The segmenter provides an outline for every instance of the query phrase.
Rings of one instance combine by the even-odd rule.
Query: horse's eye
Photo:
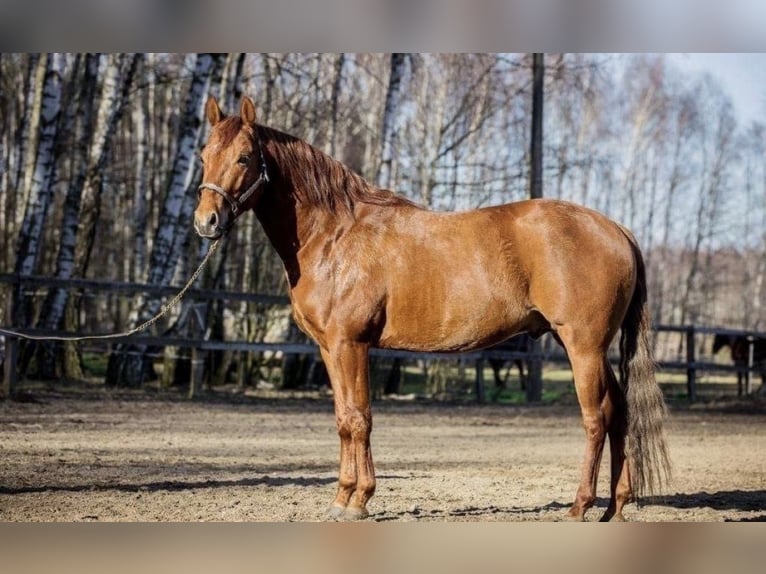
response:
[[[238,160],[238,163],[241,165],[248,165],[249,163],[249,156],[245,155],[241,155]]]

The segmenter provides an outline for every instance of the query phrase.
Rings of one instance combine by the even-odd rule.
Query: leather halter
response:
[[[209,182],[204,182],[197,188],[200,195],[203,189],[208,189],[222,196],[229,205],[233,215],[237,217],[242,207],[250,196],[260,187],[269,182],[269,178],[268,174],[262,146],[260,140],[256,133],[256,138],[258,145],[261,164],[260,169],[260,174],[257,180],[252,184],[242,193],[236,197],[229,191],[216,184]]]

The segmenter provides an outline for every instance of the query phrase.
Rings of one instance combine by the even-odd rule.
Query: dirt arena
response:
[[[248,397],[216,397],[190,402],[173,395],[47,389],[24,395],[17,401],[0,401],[0,521],[320,521],[334,494],[339,450],[330,397],[278,400]],[[571,501],[577,485],[584,442],[576,405],[521,407],[380,401],[374,404],[373,452],[378,478],[377,492],[369,506],[372,521],[558,521]],[[672,408],[668,436],[674,468],[674,482],[663,496],[649,499],[644,507],[628,506],[625,517],[638,521],[766,521],[766,409],[762,401]],[[589,513],[588,520],[598,520],[608,496],[607,456],[602,467],[597,507]]]

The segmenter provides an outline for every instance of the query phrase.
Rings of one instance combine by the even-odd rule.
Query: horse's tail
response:
[[[637,269],[636,285],[621,328],[620,349],[620,382],[627,399],[627,430],[626,453],[630,471],[632,492],[638,501],[641,496],[655,493],[670,480],[670,463],[664,431],[664,422],[667,412],[662,392],[655,378],[655,366],[650,345],[650,321],[648,308],[645,266],[639,247],[631,234],[626,233],[632,248]]]

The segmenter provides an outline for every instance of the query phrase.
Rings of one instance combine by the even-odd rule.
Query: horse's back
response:
[[[573,313],[606,305],[618,290],[631,292],[635,278],[630,242],[619,226],[597,212],[568,203],[550,200],[531,200],[459,213],[439,213],[409,208],[392,224],[380,258],[386,289],[386,324],[379,343],[383,346],[436,350],[466,349],[489,345],[520,331],[537,329],[541,313],[549,321],[567,321]],[[626,306],[631,294],[625,293],[620,304]]]

